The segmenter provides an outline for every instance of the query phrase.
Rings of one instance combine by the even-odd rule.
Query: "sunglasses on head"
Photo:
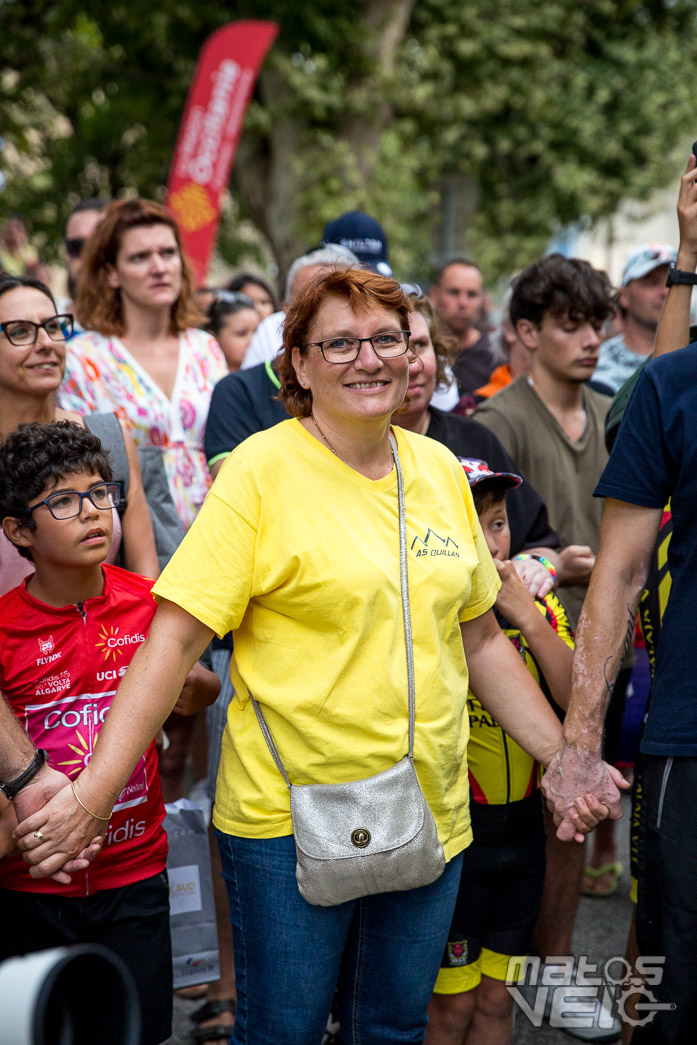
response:
[[[256,307],[254,301],[247,295],[237,291],[215,290],[215,300],[223,303],[233,305],[237,304],[254,309]]]

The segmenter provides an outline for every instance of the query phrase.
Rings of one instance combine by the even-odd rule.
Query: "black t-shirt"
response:
[[[673,532],[668,549],[668,567],[671,579],[670,595],[664,610],[657,650],[650,708],[641,746],[644,753],[661,756],[697,757],[697,630],[695,626],[695,594],[697,590],[697,534],[695,530],[695,512],[697,505],[697,435],[694,428],[697,415],[697,343],[649,362],[640,375],[628,405],[609,460],[596,489],[596,496],[609,497],[644,508],[663,509],[670,499]]]
[[[491,470],[518,473],[518,469],[496,436],[488,429],[476,420],[445,413],[430,406],[431,419],[426,435],[444,444],[458,457],[474,458],[485,461]],[[550,525],[545,505],[541,497],[530,483],[525,482],[520,486],[508,491],[506,495],[506,505],[511,535],[511,556],[531,547],[560,547],[560,539]]]
[[[204,448],[209,467],[216,460],[228,455],[243,441],[251,435],[271,427],[289,417],[284,405],[276,398],[279,386],[278,381],[269,363],[259,365],[227,375],[214,388],[207,420],[204,441]]]

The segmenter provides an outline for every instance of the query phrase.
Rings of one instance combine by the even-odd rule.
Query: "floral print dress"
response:
[[[66,375],[59,391],[60,406],[81,414],[115,411],[138,446],[161,446],[172,499],[184,528],[188,529],[197,514],[211,482],[204,452],[204,432],[213,388],[228,372],[222,350],[214,338],[203,330],[187,329],[179,335],[179,355],[177,373],[170,399],[116,336],[104,336],[92,331],[79,334],[68,343]]]

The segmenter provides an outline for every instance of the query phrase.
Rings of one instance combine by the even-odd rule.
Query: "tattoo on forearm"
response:
[[[625,656],[631,647],[634,631],[636,615],[636,605],[628,604],[627,607],[628,616],[626,625],[624,641],[622,645],[622,652],[613,675],[609,677],[608,672],[616,659],[614,655],[608,657],[603,667],[604,678],[608,699],[611,697],[615,685]]]

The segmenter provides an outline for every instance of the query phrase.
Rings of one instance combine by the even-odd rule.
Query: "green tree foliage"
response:
[[[298,252],[317,241],[325,221],[356,205],[379,216],[389,233],[393,261],[400,274],[423,276],[440,258],[441,197],[446,189],[459,205],[454,249],[476,255],[490,278],[524,264],[543,249],[551,234],[571,222],[592,222],[613,212],[623,198],[641,199],[676,177],[694,134],[691,94],[697,0],[443,0],[240,0],[232,7],[220,0],[152,0],[147,6],[122,0],[93,0],[88,6],[71,0],[0,0],[5,73],[0,75],[0,121],[6,182],[0,205],[5,213],[18,210],[55,251],[67,210],[81,196],[139,194],[162,198],[186,93],[202,42],[216,27],[234,18],[269,18],[280,23],[280,35],[267,60],[249,112],[232,181],[235,221],[254,225],[283,270]],[[248,247],[228,224],[220,243],[232,262]]]

